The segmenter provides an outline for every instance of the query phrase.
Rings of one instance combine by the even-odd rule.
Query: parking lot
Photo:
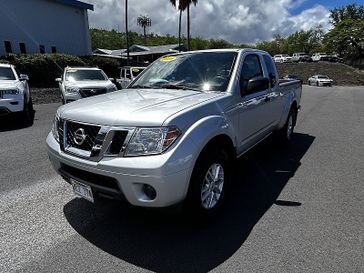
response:
[[[206,272],[211,270],[217,272],[364,272],[364,244],[363,240],[364,220],[364,167],[364,87],[343,87],[323,88],[303,86],[302,108],[293,141],[289,146],[278,147],[270,138],[236,162],[235,187],[219,216],[205,225],[197,224],[174,211],[165,211],[138,209],[117,202],[107,201],[94,205],[75,196],[70,187],[52,169],[46,153],[45,139],[50,129],[54,113],[59,104],[35,105],[36,114],[33,126],[25,128],[17,124],[6,122],[6,118],[0,119],[0,217],[0,272],[138,272],[145,271],[168,272]]]

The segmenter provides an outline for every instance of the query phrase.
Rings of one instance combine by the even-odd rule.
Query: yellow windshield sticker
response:
[[[139,72],[141,70],[137,68],[133,68],[132,71],[133,72]]]
[[[162,62],[170,62],[176,60],[176,56],[166,56],[168,57],[164,57],[159,60]]]

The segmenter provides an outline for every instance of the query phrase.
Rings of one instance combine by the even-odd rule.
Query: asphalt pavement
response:
[[[50,130],[54,113],[59,104],[36,105],[35,123],[30,127],[18,124],[16,120],[0,119],[0,272],[208,272],[364,272],[364,87],[344,87],[322,88],[304,86],[301,111],[292,144],[284,147],[277,146],[271,138],[253,149],[236,163],[236,173],[234,177],[234,188],[223,210],[216,218],[205,224],[198,224],[175,211],[137,209],[122,203],[106,201],[94,205],[75,196],[70,188],[52,169],[46,154],[45,139]]]

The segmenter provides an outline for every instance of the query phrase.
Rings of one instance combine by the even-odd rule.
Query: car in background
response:
[[[324,86],[328,86],[331,87],[333,83],[333,80],[326,75],[314,75],[308,79],[308,85]]]
[[[331,60],[331,56],[325,53],[314,53],[312,56],[312,61],[316,62],[323,61],[329,61]]]
[[[0,64],[0,116],[16,113],[21,115],[24,122],[29,123],[33,121],[34,114],[32,101],[29,87],[28,82],[29,79],[27,75],[23,74],[18,75],[18,74],[14,66],[10,64]]]
[[[311,62],[312,60],[311,56],[305,53],[301,53],[303,52],[299,53],[294,53],[292,56],[292,62]]]
[[[299,76],[292,74],[288,74],[284,76],[283,79],[286,80],[300,80],[302,84],[303,80],[300,78],[299,77]]]
[[[287,54],[277,54],[276,56],[275,54],[273,58],[274,62],[279,63],[285,63],[290,62],[292,61],[292,57],[291,57]]]
[[[120,79],[117,79],[117,83],[118,83],[120,88],[125,88],[142,72],[143,72],[146,67],[127,66],[123,67],[121,67],[120,74]]]
[[[58,82],[61,93],[61,97],[63,104],[74,101],[84,98],[116,91],[117,89],[116,85],[111,82],[115,79],[108,78],[104,71],[98,68],[76,67],[66,67],[63,73],[61,78],[57,78],[55,82]]]

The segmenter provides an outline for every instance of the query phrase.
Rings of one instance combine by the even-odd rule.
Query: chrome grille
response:
[[[83,88],[79,91],[82,97],[88,97],[103,94],[107,93],[107,89],[105,88]]]
[[[66,139],[65,143],[67,147],[71,147],[89,152],[92,152],[94,144],[101,127],[100,126],[90,125],[83,124],[69,121],[67,121],[65,126],[66,130],[65,133]]]

